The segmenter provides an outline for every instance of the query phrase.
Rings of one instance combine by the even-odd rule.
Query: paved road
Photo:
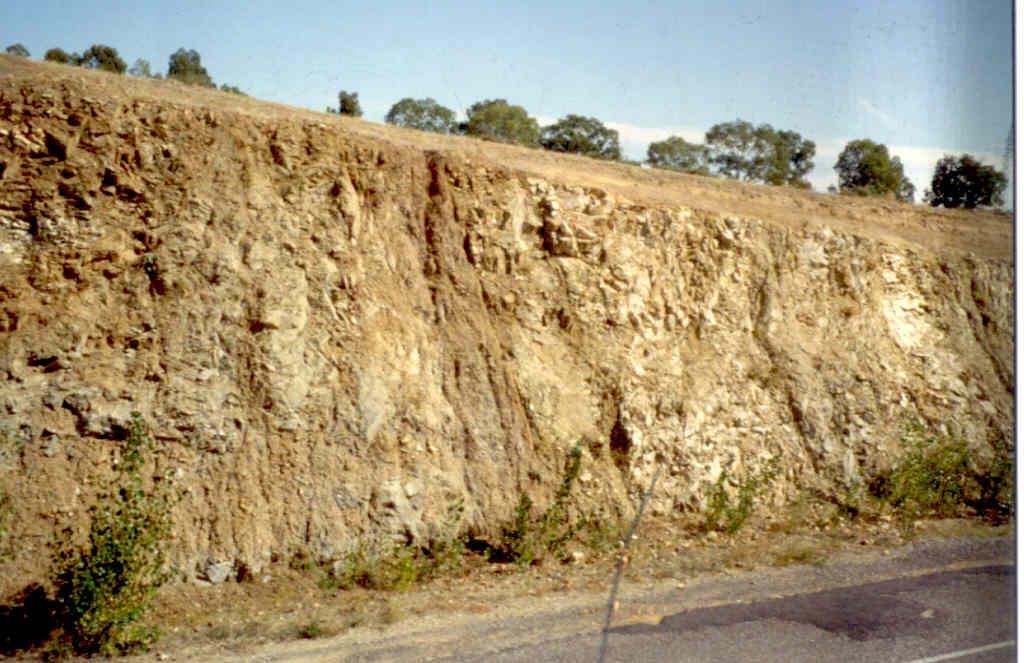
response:
[[[605,661],[655,662],[668,661],[770,661],[917,662],[946,660],[976,663],[1016,660],[1014,566],[995,565],[914,576],[779,598],[689,610],[662,617],[658,623],[625,625],[612,629]],[[539,661],[588,662],[597,660],[600,635],[589,633],[491,654],[488,661],[535,663]],[[457,656],[444,661],[479,660]]]
[[[817,661],[909,663],[994,663],[1016,660],[1015,541],[1009,538],[951,539],[913,543],[887,555],[873,554],[834,559],[824,566],[796,566],[697,579],[683,586],[623,585],[622,606],[609,638],[606,662],[718,661]],[[528,605],[498,605],[484,615],[440,614],[400,623],[382,631],[374,628],[355,629],[330,640],[284,643],[252,653],[215,658],[226,663],[315,663],[405,661],[540,663],[551,661],[591,663],[598,660],[606,598],[600,595],[562,596],[554,594],[528,599]]]

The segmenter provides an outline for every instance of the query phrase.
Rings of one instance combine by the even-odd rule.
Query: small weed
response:
[[[448,506],[442,536],[431,544],[427,552],[431,563],[430,575],[454,572],[461,568],[466,551],[466,536],[462,532],[462,521],[465,509],[464,503],[461,498]]]
[[[16,512],[12,497],[4,491],[0,489],[0,562],[8,557],[12,551],[12,543],[8,541],[10,533],[10,527]]]
[[[230,626],[225,624],[219,624],[209,628],[206,632],[206,637],[212,640],[216,640],[218,641],[232,639],[236,634],[235,630]]]
[[[872,511],[866,486],[859,479],[844,487],[843,494],[834,500],[837,510],[837,516],[851,520],[855,520]]]
[[[622,525],[604,517],[592,516],[585,520],[580,529],[579,539],[583,545],[596,554],[602,554],[615,550],[625,535],[625,530]]]
[[[385,624],[391,625],[397,623],[403,619],[404,614],[401,608],[388,601],[383,608],[378,618]]]
[[[311,572],[317,569],[317,564],[310,553],[306,548],[302,547],[294,551],[288,561],[288,565],[291,570],[305,572]]]
[[[337,577],[331,572],[327,572],[320,576],[317,581],[317,587],[322,590],[329,593],[342,589]]]
[[[460,500],[449,506],[444,527],[445,533],[438,539],[425,547],[405,544],[383,545],[361,544],[347,554],[340,564],[336,564],[333,570],[317,583],[321,588],[329,591],[358,587],[383,590],[402,590],[441,574],[454,572],[461,567],[466,548],[465,537],[459,534],[464,506]]]
[[[568,511],[568,503],[571,492],[580,472],[582,453],[582,447],[578,443],[569,453],[566,459],[561,484],[551,505],[538,516],[533,516],[533,502],[525,493],[521,494],[512,523],[504,528],[499,544],[490,550],[490,559],[498,561],[512,561],[524,566],[538,563],[549,556],[562,561],[566,555],[566,546],[586,524],[586,519],[571,520]]]
[[[12,425],[6,422],[0,422],[0,471],[11,470],[16,467],[21,456],[24,445],[24,439]]]
[[[360,587],[369,589],[388,590],[404,589],[414,583],[420,577],[417,568],[421,553],[419,548],[398,544],[386,547],[376,547],[361,543],[357,548],[349,552],[340,563],[336,565],[329,576],[336,587],[345,590]]]
[[[303,639],[317,639],[334,635],[334,630],[326,627],[317,620],[313,620],[308,623],[297,626],[296,631],[297,637]]]
[[[24,441],[22,437],[6,422],[1,422],[0,427],[0,473],[11,471],[15,468],[20,457]],[[11,544],[8,540],[10,533],[10,528],[16,512],[13,499],[5,489],[0,486],[0,562],[11,553]]]
[[[720,474],[711,493],[705,515],[704,530],[733,534],[740,530],[754,509],[756,499],[765,492],[778,475],[779,469],[779,458],[773,458],[761,471],[747,478],[739,487],[734,502],[726,487],[728,477],[725,471]]]
[[[775,555],[772,562],[774,566],[781,567],[797,564],[807,564],[822,565],[826,561],[826,557],[821,551],[809,546],[802,546],[785,550]]]

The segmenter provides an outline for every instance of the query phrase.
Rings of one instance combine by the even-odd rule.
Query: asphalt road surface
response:
[[[661,617],[656,623],[637,623],[611,629],[605,660],[638,662],[685,661],[699,662],[740,661],[842,661],[846,663],[885,661],[915,663],[947,660],[973,663],[1015,661],[1015,571],[1012,565],[994,565],[933,573],[751,602],[693,609]],[[535,663],[539,661],[588,662],[598,660],[599,638],[590,633],[491,654],[488,661]],[[451,661],[472,660],[452,656]]]
[[[1015,542],[1012,537],[948,539],[913,543],[891,552],[835,558],[822,565],[804,565],[706,577],[682,584],[624,583],[619,610],[608,637],[604,661],[629,662],[784,662],[991,663],[1017,660]],[[495,605],[487,614],[441,614],[401,622],[385,629],[357,628],[329,640],[285,643],[238,656],[192,656],[186,660],[257,663],[416,662],[420,661],[526,663],[599,661],[607,595],[574,596],[553,594],[528,599],[526,604]]]

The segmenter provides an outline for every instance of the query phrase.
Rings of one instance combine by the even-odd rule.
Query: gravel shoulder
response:
[[[180,586],[165,591],[156,615],[166,635],[152,652],[130,660],[287,661],[418,661],[451,656],[470,657],[599,631],[604,620],[615,554],[608,553],[578,564],[538,566],[522,570],[513,565],[468,563],[458,576],[440,578],[405,592],[323,591],[305,574],[284,574],[264,582],[236,583],[208,587]],[[664,616],[689,609],[801,594],[946,570],[1015,562],[1015,540],[1010,526],[990,527],[970,520],[922,521],[911,534],[885,523],[785,532],[750,531],[735,539],[669,545],[682,539],[664,522],[649,522],[643,529],[624,578],[613,625],[656,623]]]

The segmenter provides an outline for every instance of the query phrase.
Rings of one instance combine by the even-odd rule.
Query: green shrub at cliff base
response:
[[[6,422],[0,422],[0,479],[12,476],[22,452],[24,441],[13,427]],[[10,535],[16,512],[14,500],[3,486],[4,482],[0,481],[0,562],[11,554],[14,545]]]
[[[430,573],[429,558],[420,547],[396,544],[391,546],[381,547],[362,545],[349,553],[338,567],[328,578],[331,583],[342,589],[351,589],[357,587],[380,590],[404,590],[427,578]],[[323,588],[329,588],[328,583],[321,583]]]
[[[102,654],[123,653],[144,647],[156,639],[156,632],[136,625],[149,606],[158,587],[166,581],[163,546],[171,531],[172,492],[166,482],[158,480],[150,487],[143,481],[143,472],[152,444],[139,414],[134,413],[113,489],[100,495],[96,504],[90,510],[91,520],[87,544],[81,547],[72,544],[73,532],[68,529],[57,544],[54,577],[60,632],[55,651],[69,650],[77,654]]]
[[[9,494],[0,489],[0,562],[8,557],[12,550],[12,546],[9,540],[10,528],[14,518],[15,512],[13,501]]]
[[[728,476],[725,471],[721,472],[711,492],[705,512],[704,530],[732,534],[740,530],[756,507],[756,501],[771,485],[779,473],[779,458],[773,458],[757,473],[750,476],[740,484],[734,500],[726,489]]]
[[[997,448],[995,458],[985,468],[978,468],[965,441],[949,436],[927,431],[918,420],[907,423],[902,439],[906,454],[890,471],[874,479],[871,486],[872,494],[897,509],[908,519],[926,516],[947,517],[982,514],[1001,520],[1009,516],[1013,507],[1013,460],[1008,450]]]
[[[426,548],[414,545],[396,544],[385,546],[361,545],[347,554],[339,564],[319,581],[320,588],[325,590],[362,588],[380,590],[404,590],[444,573],[454,572],[460,565],[465,545],[460,541],[445,541]]]
[[[996,523],[1006,522],[1013,516],[1015,509],[1015,463],[1013,450],[1009,443],[1001,437],[992,444],[995,455],[985,472],[977,476],[980,487],[980,499],[977,509],[980,515]]]
[[[539,515],[533,515],[533,502],[525,493],[521,494],[512,523],[504,528],[499,543],[491,551],[492,558],[510,560],[522,565],[529,565],[539,563],[549,556],[561,560],[565,557],[567,545],[588,522],[584,519],[571,520],[568,510],[568,503],[571,492],[580,472],[582,449],[578,443],[569,453],[565,462],[561,484],[552,503]]]
[[[403,544],[377,545],[362,543],[348,553],[340,563],[320,580],[319,585],[324,590],[362,588],[384,590],[402,590],[442,574],[455,572],[461,567],[465,550],[465,536],[460,533],[465,504],[459,500],[449,506],[441,536],[427,546]]]

